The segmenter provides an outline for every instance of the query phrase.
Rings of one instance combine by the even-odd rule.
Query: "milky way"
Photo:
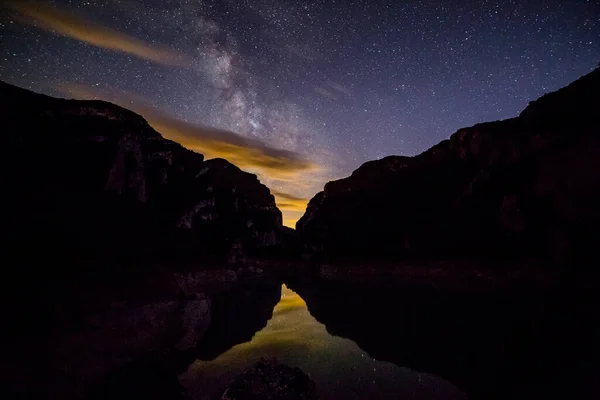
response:
[[[346,176],[363,162],[392,154],[415,155],[461,128],[475,123],[515,116],[534,98],[565,85],[597,66],[600,61],[600,1],[389,1],[161,0],[145,1],[129,0],[79,1],[7,2],[0,12],[0,80],[54,96],[108,99],[137,111],[163,129],[162,133],[210,157],[222,156],[255,173],[273,190],[289,226],[299,218],[307,201],[329,180]],[[164,121],[176,121],[176,127],[166,126]]]

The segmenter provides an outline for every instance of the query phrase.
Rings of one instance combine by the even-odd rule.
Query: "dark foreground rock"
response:
[[[215,400],[250,400],[254,399],[259,400],[309,400],[318,398],[315,385],[306,374],[296,367],[291,367],[280,364],[275,359],[261,359],[256,364],[234,379],[228,387],[223,391],[214,396]]]
[[[161,136],[141,116],[108,102],[55,99],[0,82],[0,143],[3,149],[0,174],[3,185],[3,204],[0,210],[0,237],[7,249],[18,255],[20,259],[60,259],[64,265],[68,260],[99,262],[103,260],[126,262],[176,262],[190,259],[224,263],[234,256],[246,255],[278,244],[282,223],[282,217],[268,188],[260,183],[256,176],[245,172],[223,159],[204,160],[203,156]]]
[[[349,177],[328,183],[309,203],[306,213],[295,226],[324,259],[331,261],[430,259],[492,259],[507,258],[585,261],[597,257],[596,243],[600,214],[600,69],[596,70],[562,89],[545,95],[533,102],[516,118],[480,124],[462,129],[425,152],[413,157],[391,156],[364,164]],[[580,262],[579,266],[584,267],[590,263]]]

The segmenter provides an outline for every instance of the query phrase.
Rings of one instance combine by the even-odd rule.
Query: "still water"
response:
[[[304,300],[295,292],[283,285],[279,302],[274,307],[272,317],[264,328],[256,333],[250,341],[236,345],[210,361],[196,361],[180,378],[181,383],[187,388],[191,397],[195,399],[208,399],[219,388],[226,386],[231,379],[242,372],[262,357],[274,357],[284,364],[301,368],[316,383],[320,398],[325,399],[465,399],[465,395],[447,381],[429,374],[421,373],[386,362],[373,359],[353,341],[329,333],[324,325],[317,321],[310,313]]]

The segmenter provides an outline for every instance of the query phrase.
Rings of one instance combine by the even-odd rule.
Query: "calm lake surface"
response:
[[[189,393],[193,399],[208,399],[216,389],[226,386],[231,379],[242,372],[262,357],[274,357],[284,364],[301,368],[316,384],[321,399],[466,399],[465,395],[454,386],[445,380],[429,374],[421,373],[386,362],[377,360],[371,357],[352,340],[330,334],[324,325],[316,320],[308,310],[306,303],[301,296],[284,285],[281,289],[281,298],[272,311],[272,316],[264,328],[258,331],[250,341],[236,345],[209,361],[196,361],[180,378],[181,383],[188,388]],[[357,325],[362,322],[356,319]]]

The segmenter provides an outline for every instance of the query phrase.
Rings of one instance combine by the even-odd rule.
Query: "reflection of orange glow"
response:
[[[352,341],[329,333],[324,326],[311,316],[303,299],[284,285],[280,302],[274,308],[272,318],[264,329],[256,333],[250,342],[243,343],[235,346],[211,361],[197,361],[180,377],[180,381],[188,390],[192,398],[207,398],[217,388],[226,386],[234,376],[238,375],[262,357],[275,357],[283,364],[298,367],[308,374],[316,384],[322,398],[346,398],[340,393],[363,393],[365,387],[362,383],[366,382],[373,383],[374,391],[364,396],[367,398],[375,394],[407,394],[407,387],[412,390],[424,380],[422,375],[389,363],[377,361],[371,358]],[[425,395],[421,398],[432,398],[436,396]]]
[[[107,27],[100,25],[76,15],[56,8],[49,4],[37,2],[21,2],[11,1],[5,5],[17,12],[13,17],[24,23],[38,27],[71,38],[100,47],[133,55],[143,59],[171,66],[181,66],[191,63],[190,59],[168,48],[149,44],[140,40]]]
[[[304,352],[316,352],[321,351],[329,345],[326,341],[332,338],[327,332],[324,326],[314,319],[308,311],[305,301],[297,294],[283,285],[281,299],[273,310],[273,316],[264,329],[257,333],[250,342],[240,344],[235,346],[212,361],[206,362],[198,362],[196,367],[205,367],[212,370],[225,369],[242,364],[249,360],[253,362],[264,356],[274,356],[288,347],[298,349]],[[336,338],[336,340],[353,343],[346,339]]]

